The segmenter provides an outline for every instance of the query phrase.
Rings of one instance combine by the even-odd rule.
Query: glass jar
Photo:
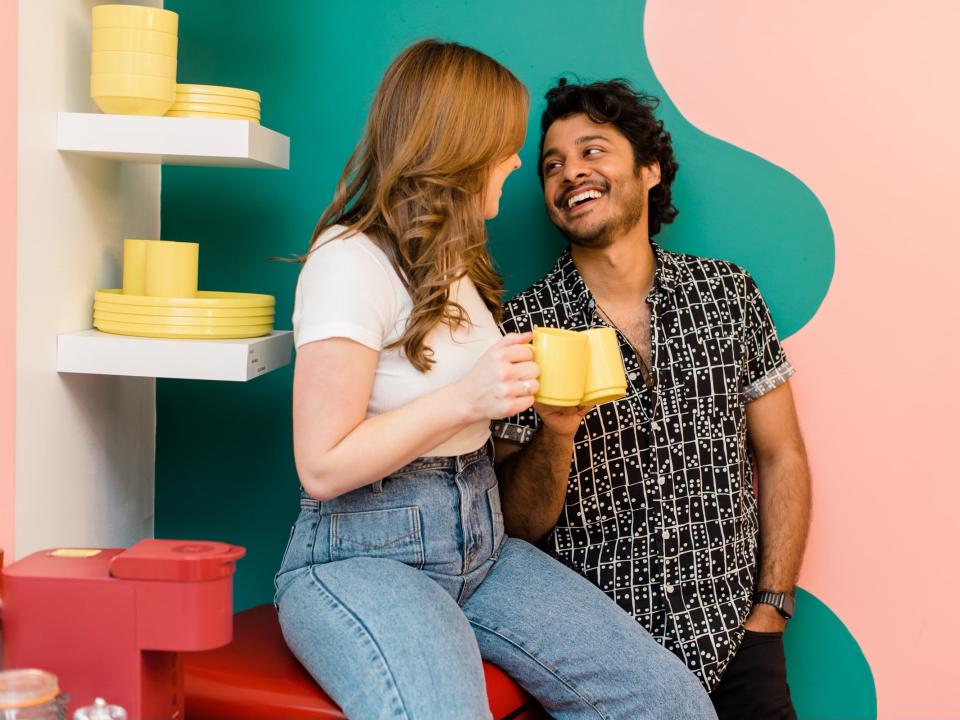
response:
[[[65,720],[67,696],[60,692],[57,677],[51,673],[34,669],[0,671],[0,720]]]

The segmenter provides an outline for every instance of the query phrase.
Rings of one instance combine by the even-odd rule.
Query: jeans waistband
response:
[[[456,456],[430,456],[418,458],[392,473],[390,477],[434,470],[446,470],[452,472],[461,472],[471,465],[485,458],[489,458],[492,464],[494,457],[494,447],[492,437],[480,448],[471,452]],[[307,495],[305,491],[301,491],[301,497],[300,504],[301,508],[312,509],[319,507],[320,502]],[[369,485],[368,490],[378,494],[383,491],[383,483],[386,478],[382,478]]]
[[[390,475],[397,475],[430,470],[446,470],[459,472],[476,462],[486,457],[493,461],[493,442],[491,437],[483,446],[472,452],[456,456],[430,456],[418,458]]]

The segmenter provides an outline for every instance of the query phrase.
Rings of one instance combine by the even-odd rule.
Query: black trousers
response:
[[[720,720],[796,720],[797,716],[792,704],[787,680],[782,632],[763,633],[746,631],[743,642],[710,696]]]

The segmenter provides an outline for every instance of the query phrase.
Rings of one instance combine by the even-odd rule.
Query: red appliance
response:
[[[184,655],[184,666],[187,720],[268,720],[283,719],[346,720],[346,716],[303,668],[285,644],[273,605],[262,605],[236,614],[233,640],[229,645],[210,651]],[[491,712],[497,720],[548,720],[548,716],[533,699],[500,668],[485,662],[484,670]]]
[[[220,542],[146,539],[127,549],[64,549],[36,552],[3,569],[3,661],[6,668],[38,667],[58,675],[61,689],[70,695],[71,709],[92,704],[97,695],[125,708],[131,718],[182,720],[184,703],[181,652],[212,649],[229,643],[233,635],[232,584],[236,561],[245,555],[245,549]]]

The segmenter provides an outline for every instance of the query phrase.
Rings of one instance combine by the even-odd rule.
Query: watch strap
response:
[[[793,597],[787,593],[764,590],[758,590],[755,595],[754,600],[755,604],[768,604],[776,608],[780,615],[788,620],[793,616],[795,608],[795,602]]]

